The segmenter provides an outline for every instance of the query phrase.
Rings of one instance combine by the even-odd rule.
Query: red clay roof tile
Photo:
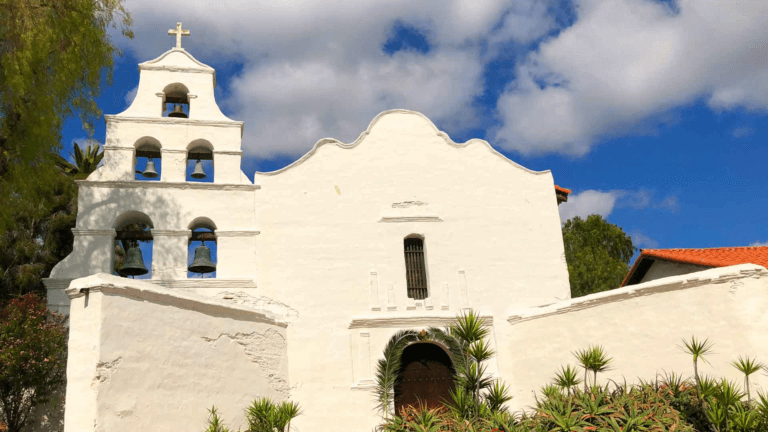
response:
[[[722,267],[748,263],[768,267],[768,246],[756,246],[752,247],[729,247],[694,249],[643,249],[626,277],[620,286],[625,286],[625,285],[643,258],[651,258],[697,265],[715,267]]]

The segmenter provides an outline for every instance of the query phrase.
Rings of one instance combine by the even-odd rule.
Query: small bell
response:
[[[146,168],[142,174],[144,178],[156,178],[158,177],[158,173],[156,172],[155,165],[153,159],[149,156],[147,163]]]
[[[192,178],[197,179],[205,179],[207,176],[204,171],[203,166],[200,159],[198,159],[195,166],[193,173],[191,175]]]
[[[175,104],[173,112],[169,113],[168,117],[179,118],[188,118],[188,115],[184,112],[182,107],[181,104]]]
[[[144,264],[142,254],[140,248],[137,246],[129,246],[126,254],[123,268],[117,271],[122,277],[142,275],[149,273]]]
[[[210,273],[216,271],[216,264],[211,261],[211,250],[205,246],[203,241],[200,246],[195,249],[195,255],[193,261],[188,268],[189,271],[193,273],[202,273],[200,274]]]

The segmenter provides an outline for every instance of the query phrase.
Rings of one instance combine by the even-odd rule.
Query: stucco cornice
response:
[[[440,131],[430,119],[423,114],[415,111],[400,109],[396,109],[383,112],[377,115],[371,122],[365,131],[361,133],[355,141],[351,143],[344,143],[333,138],[324,138],[318,141],[310,151],[293,163],[281,169],[270,172],[256,172],[256,175],[271,176],[282,173],[300,165],[315,154],[319,148],[325,145],[335,145],[340,148],[345,149],[352,149],[356,147],[365,140],[375,125],[384,117],[388,115],[399,114],[408,114],[420,117],[434,130],[435,134],[443,139],[447,145],[458,149],[468,148],[475,145],[479,145],[484,147],[492,154],[502,159],[511,165],[528,173],[538,175],[549,174],[551,170],[537,171],[531,170],[511,160],[493,148],[487,141],[480,139],[471,139],[463,143],[455,143],[446,132]]]
[[[106,236],[115,237],[116,233],[116,229],[81,229],[73,228],[71,230],[74,236]]]
[[[568,300],[544,306],[513,311],[509,314],[507,321],[513,325],[524,322],[554,315],[559,315],[597,307],[608,304],[629,300],[633,298],[696,288],[706,285],[727,283],[747,278],[757,278],[768,277],[768,270],[761,266],[749,264],[712,269],[678,276],[664,278],[648,282]]]
[[[262,188],[258,185],[244,184],[230,184],[212,183],[190,182],[143,181],[127,180],[95,181],[83,180],[75,180],[78,185],[84,187],[109,188],[142,189],[164,189],[162,188],[175,189],[214,190],[229,191],[254,191]]]
[[[261,312],[239,305],[167,288],[143,281],[129,280],[115,276],[102,273],[84,278],[74,280],[65,291],[71,300],[88,294],[99,293],[124,297],[191,310],[210,315],[226,316],[231,318],[271,324],[282,327],[287,327],[287,323],[278,320]]]
[[[245,122],[232,120],[210,120],[198,119],[180,118],[158,117],[134,117],[119,115],[104,115],[106,124],[115,123],[127,123],[150,124],[172,125],[195,126],[226,127],[239,128],[242,134]]]
[[[443,222],[443,219],[437,216],[395,216],[391,217],[385,216],[378,221],[384,223],[393,223],[416,222]]]
[[[353,317],[348,327],[350,329],[379,328],[421,327],[426,326],[448,326],[456,321],[456,314],[450,314],[417,315],[411,316],[400,315],[390,316],[369,316]],[[493,316],[489,314],[481,314],[480,317],[483,321],[484,325],[489,327],[493,325]]]

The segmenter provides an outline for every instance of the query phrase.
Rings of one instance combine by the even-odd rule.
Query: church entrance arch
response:
[[[446,400],[450,400],[450,393],[454,388],[454,369],[450,356],[441,346],[428,342],[417,342],[406,347],[403,351],[401,359],[400,380],[395,387],[394,402],[396,412],[400,412],[401,408],[411,405],[417,407],[424,404],[429,408],[441,407]]]

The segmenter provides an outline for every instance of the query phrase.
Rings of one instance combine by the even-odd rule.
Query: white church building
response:
[[[464,310],[472,309],[482,316],[497,354],[489,363],[489,372],[507,383],[514,397],[510,408],[523,410],[560,365],[574,363],[571,352],[592,343],[602,344],[614,359],[614,368],[606,377],[651,377],[665,369],[689,374],[690,359],[677,348],[680,339],[694,334],[714,340],[718,354],[711,357],[712,373],[739,378],[727,362],[740,353],[768,360],[764,336],[768,326],[768,273],[762,266],[740,265],[667,278],[571,300],[558,207],[569,191],[556,187],[550,171],[532,171],[513,162],[479,139],[457,144],[421,113],[404,110],[383,111],[351,144],[323,138],[304,156],[277,172],[256,173],[253,182],[241,171],[243,122],[227,118],[214,101],[215,72],[181,47],[181,25],[176,47],[140,65],[140,82],[134,102],[122,114],[106,115],[105,164],[79,184],[79,201],[73,253],[55,267],[47,281],[49,307],[69,315],[70,334],[64,431],[202,431],[210,406],[215,405],[233,430],[244,425],[243,409],[258,397],[298,401],[304,413],[293,424],[295,431],[370,431],[381,421],[372,392],[376,363],[390,337],[401,329],[445,326]],[[115,276],[116,241],[141,241],[141,249],[126,252],[123,274],[142,274],[136,252],[142,250],[147,280]],[[211,250],[215,274],[191,274],[187,268],[202,239]],[[197,181],[192,174],[199,159],[209,181]],[[755,385],[768,385],[762,376]]]

